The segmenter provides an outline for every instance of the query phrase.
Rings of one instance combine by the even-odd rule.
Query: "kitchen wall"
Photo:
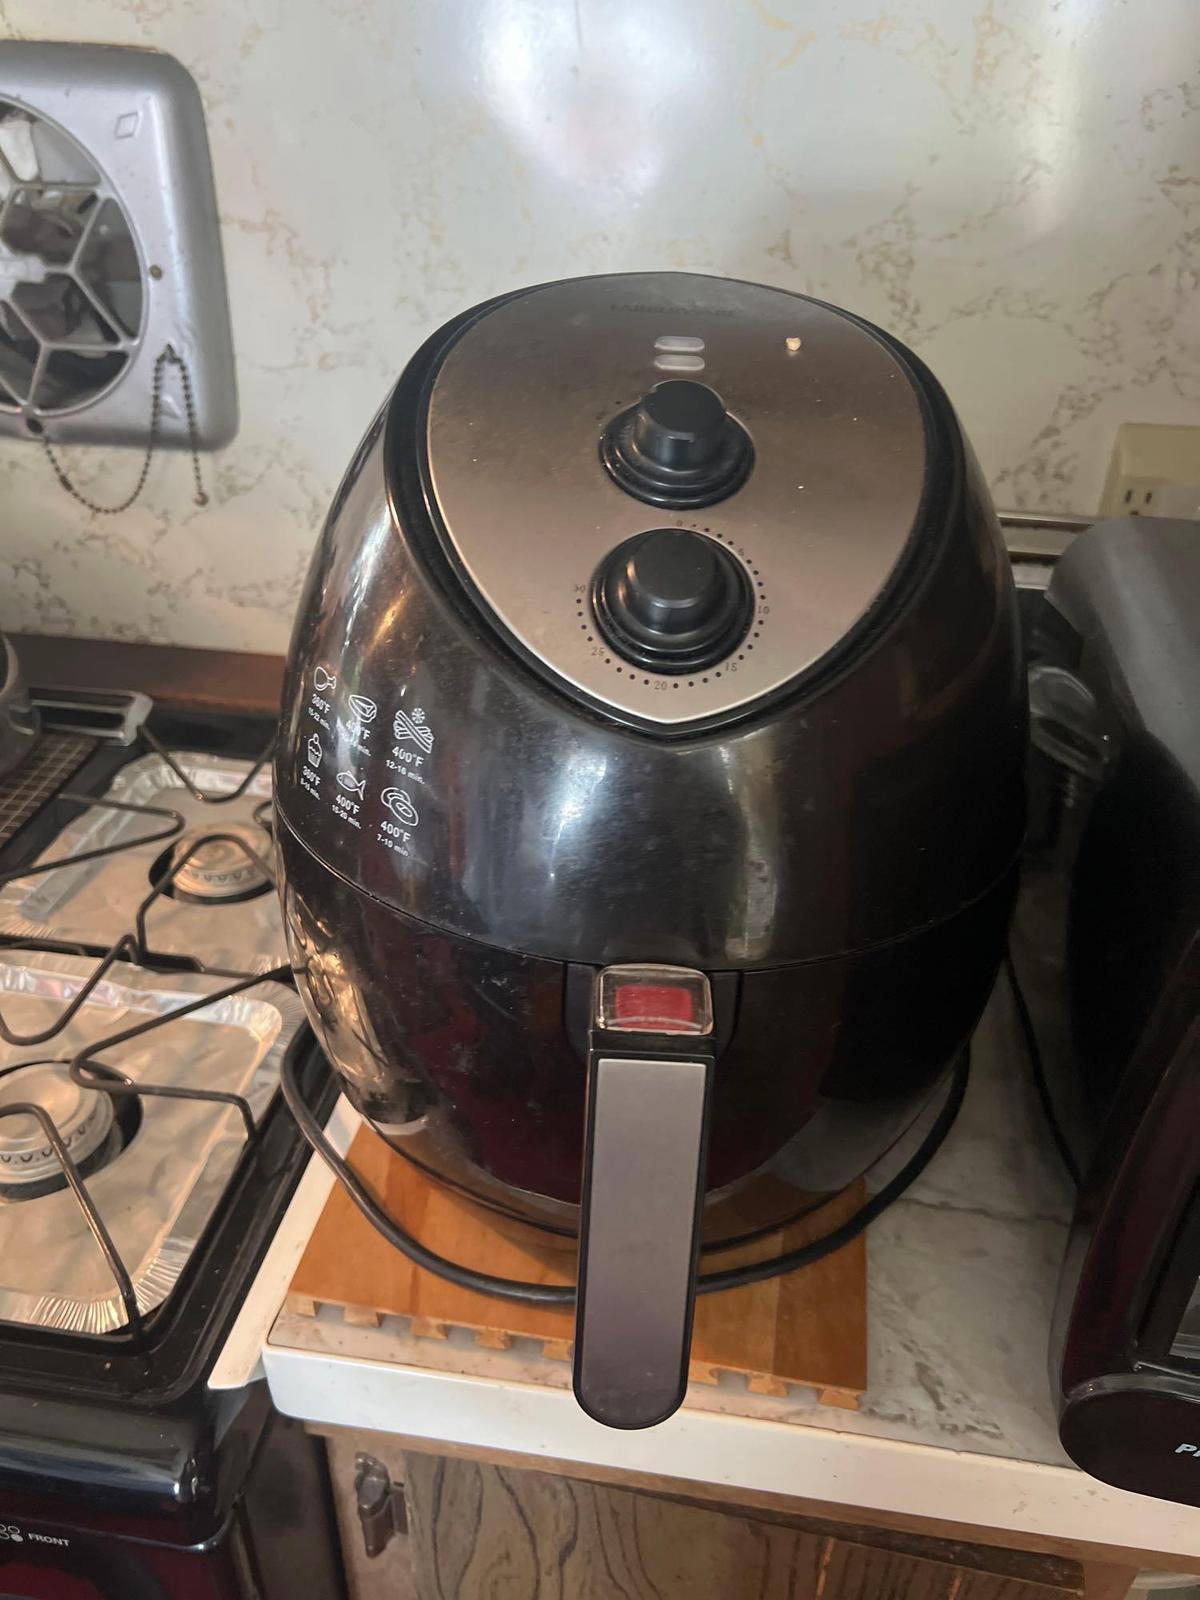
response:
[[[342,467],[393,377],[422,335],[458,309],[503,288],[568,274],[666,266],[737,275],[816,293],[866,314],[908,341],[940,375],[962,413],[1000,504],[1049,510],[1093,510],[1119,420],[1200,422],[1200,9],[1188,0],[567,0],[0,0],[0,34],[158,46],[177,55],[198,78],[209,116],[233,312],[243,422],[235,443],[205,464],[213,503],[192,507],[186,458],[157,459],[142,503],[119,518],[93,517],[67,498],[34,445],[0,442],[0,622],[9,627],[272,650],[283,648],[307,557]],[[138,473],[136,453],[73,450],[67,457],[92,494],[117,499]]]

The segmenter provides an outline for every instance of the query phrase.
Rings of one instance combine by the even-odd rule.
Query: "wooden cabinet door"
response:
[[[1082,1600],[1084,1578],[1079,1564],[1054,1557],[854,1526],[726,1508],[533,1472],[411,1453],[405,1458],[410,1542],[418,1600]]]

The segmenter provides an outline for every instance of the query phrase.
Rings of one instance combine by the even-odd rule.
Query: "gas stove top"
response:
[[[154,889],[160,891],[145,912],[145,959],[183,958],[206,971],[245,975],[286,966],[287,955],[270,864],[271,778],[258,764],[205,753],[161,751],[134,758],[118,772],[107,789],[37,856],[38,875],[18,877],[0,888],[0,937],[73,944],[104,950],[129,929],[138,907]]]
[[[219,980],[188,973],[156,973],[118,962],[71,1020],[53,1035],[54,1059],[47,1059],[47,1046],[0,1046],[0,1320],[94,1333],[122,1327],[130,1320],[123,1290],[97,1242],[47,1130],[34,1114],[13,1109],[31,1103],[51,1118],[127,1273],[140,1316],[165,1301],[197,1244],[247,1141],[239,1105],[154,1092],[120,1098],[71,1078],[71,1063],[100,1040],[144,1022],[168,1019],[181,1007],[221,989]],[[103,1049],[103,1065],[138,1086],[187,1092],[192,1087],[242,1098],[255,1127],[277,1087],[281,1059],[304,1021],[297,995],[279,983],[263,983],[205,1005],[171,1024]],[[54,1022],[91,974],[93,959],[16,951],[0,957],[0,1010],[9,1029],[29,1038]]]
[[[332,1085],[291,982],[273,880],[268,720],[260,718],[153,714],[124,744],[49,728],[24,764],[0,781],[0,815],[11,817],[8,840],[0,832],[0,1386],[107,1393],[159,1402],[202,1376],[304,1162],[304,1148],[277,1091],[282,1061],[293,1060],[315,1110],[332,1103]]]

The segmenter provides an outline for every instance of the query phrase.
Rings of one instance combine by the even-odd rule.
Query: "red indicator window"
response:
[[[616,988],[614,998],[614,1020],[620,1024],[641,1024],[652,1031],[669,1032],[694,1032],[696,1020],[691,992],[687,988],[656,984],[622,984]]]
[[[632,964],[606,968],[598,975],[596,995],[596,1017],[600,1026],[614,1031],[674,1034],[707,1035],[712,1031],[712,1010],[709,983],[705,974],[690,969],[654,964]]]

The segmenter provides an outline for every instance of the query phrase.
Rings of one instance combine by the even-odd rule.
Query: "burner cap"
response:
[[[180,838],[170,852],[168,870],[194,850],[174,878],[169,890],[175,897],[206,902],[243,900],[265,892],[273,886],[271,877],[232,839],[213,835],[232,835],[264,859],[271,845],[262,830],[246,825],[217,823],[210,828],[192,830]]]
[[[43,1062],[17,1068],[0,1079],[0,1110],[20,1102],[36,1103],[50,1116],[76,1165],[81,1164],[102,1145],[113,1122],[113,1101],[105,1092],[80,1087],[70,1079],[68,1064]],[[0,1186],[34,1185],[63,1176],[61,1165],[37,1118],[27,1114],[0,1116]]]

